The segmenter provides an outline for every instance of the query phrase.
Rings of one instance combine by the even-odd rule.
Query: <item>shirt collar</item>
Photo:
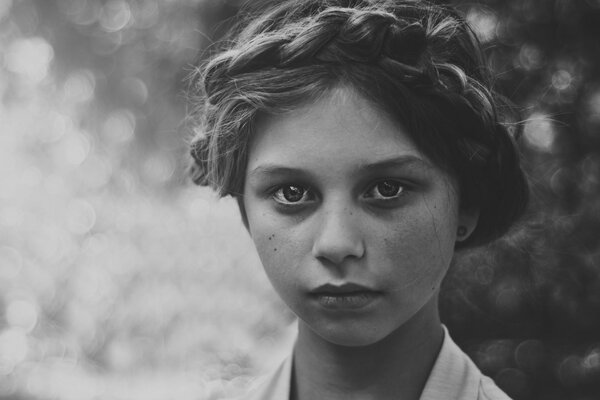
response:
[[[441,400],[478,399],[478,394],[479,384],[481,377],[480,371],[456,344],[451,338],[445,326],[443,326],[444,332],[444,339],[440,351],[421,395],[420,400]]]
[[[444,332],[444,339],[438,356],[419,400],[476,400],[478,396],[479,384],[482,377],[481,372],[462,350],[456,344],[451,338],[445,326],[443,326]],[[251,393],[249,400],[289,400],[292,371],[292,358],[291,353],[279,367],[279,368],[258,385],[257,389]]]

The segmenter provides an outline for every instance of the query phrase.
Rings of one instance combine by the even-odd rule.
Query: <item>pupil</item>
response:
[[[288,186],[284,188],[283,189],[283,194],[285,199],[290,202],[297,202],[301,200],[305,191],[301,188],[296,186]]]
[[[384,181],[378,185],[378,190],[382,196],[386,197],[390,197],[394,196],[398,193],[399,189],[399,184],[394,182]]]

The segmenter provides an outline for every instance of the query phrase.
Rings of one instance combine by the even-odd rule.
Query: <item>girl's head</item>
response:
[[[340,86],[318,99],[282,115],[260,117],[248,149],[244,187],[243,205],[246,215],[246,223],[268,277],[281,297],[310,330],[331,343],[355,346],[377,343],[411,321],[435,323],[438,290],[452,259],[456,242],[465,238],[477,224],[477,210],[460,210],[456,178],[437,166],[419,149],[403,127],[352,89]],[[459,226],[466,231],[458,235]],[[419,324],[417,331],[427,329]]]
[[[453,11],[442,6],[418,0],[287,0],[249,10],[239,28],[224,49],[199,70],[194,86],[200,123],[192,143],[192,176],[196,183],[213,186],[220,194],[237,196],[246,223],[243,199],[250,145],[262,120],[287,114],[326,97],[341,87],[350,90],[397,124],[398,128],[407,134],[418,150],[456,182],[460,209],[478,213],[478,222],[473,232],[459,246],[483,244],[501,236],[522,213],[527,201],[527,184],[520,167],[515,148],[502,118],[505,111],[492,91],[488,75],[477,40],[463,19]]]

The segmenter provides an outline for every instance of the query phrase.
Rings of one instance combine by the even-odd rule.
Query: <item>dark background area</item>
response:
[[[532,203],[526,220],[505,240],[466,256],[460,261],[447,281],[442,305],[444,318],[450,330],[481,368],[515,399],[600,399],[600,185],[600,109],[600,3],[596,1],[488,1],[476,4],[460,2],[460,7],[479,7],[497,18],[496,36],[486,44],[499,89],[521,107],[526,121],[522,152],[531,183]],[[528,120],[541,114],[545,116],[546,122]]]

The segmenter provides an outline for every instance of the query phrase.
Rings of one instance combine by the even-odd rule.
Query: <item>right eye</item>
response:
[[[282,185],[273,192],[272,196],[275,201],[281,204],[287,205],[291,205],[302,204],[314,200],[314,196],[310,190],[302,186],[298,185]]]

